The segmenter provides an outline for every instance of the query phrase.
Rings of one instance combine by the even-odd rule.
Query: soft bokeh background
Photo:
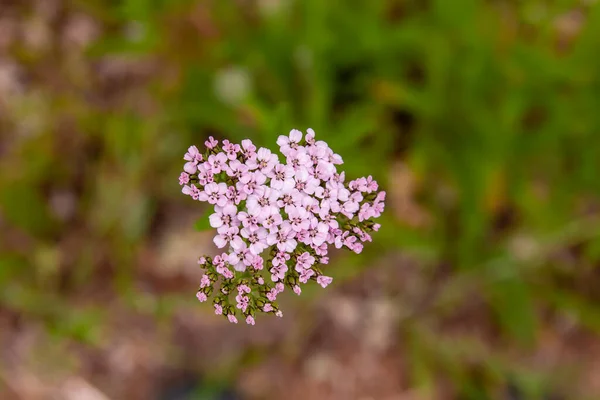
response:
[[[1,0],[0,5],[0,398],[89,400],[278,399],[409,400],[428,399],[600,399],[600,56],[600,7],[595,1],[423,0]],[[210,233],[193,230],[203,207],[180,193],[177,181],[186,148],[212,135],[237,141],[247,137],[272,148],[277,135],[310,127],[344,157],[349,177],[373,175],[389,193],[381,230],[361,256],[338,254],[327,271],[336,278],[328,289],[307,288],[301,297],[284,296],[284,319],[261,318],[255,327],[228,324],[194,299],[200,275],[195,258],[213,250]]]

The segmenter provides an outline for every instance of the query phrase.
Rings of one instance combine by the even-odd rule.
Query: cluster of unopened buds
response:
[[[187,162],[179,179],[184,194],[214,206],[214,212],[209,217],[210,226],[216,229],[214,244],[225,252],[214,257],[200,257],[198,262],[204,270],[197,297],[203,303],[214,293],[213,304],[216,315],[223,315],[232,323],[238,323],[238,316],[242,316],[248,324],[254,325],[257,313],[273,313],[281,318],[282,314],[276,301],[277,297],[287,287],[297,294],[301,293],[301,285],[313,280],[325,288],[333,279],[324,275],[320,266],[329,262],[328,253],[329,244],[359,253],[363,250],[363,243],[372,240],[370,234],[381,226],[373,222],[384,210],[385,191],[378,191],[378,184],[370,176],[345,183],[345,172],[338,172],[336,165],[343,164],[342,158],[333,152],[324,141],[315,141],[314,130],[308,129],[305,137],[299,130],[292,130],[288,136],[281,136],[276,140],[286,163],[281,163],[278,156],[265,148],[258,148],[249,140],[243,140],[240,145],[224,140],[220,144],[211,137],[205,142],[206,151],[202,154],[195,145],[190,147],[184,157]]]

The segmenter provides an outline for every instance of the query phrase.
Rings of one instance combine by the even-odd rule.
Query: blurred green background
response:
[[[384,399],[600,399],[600,174],[600,6],[594,1],[426,0],[19,0],[0,0],[0,399]],[[336,254],[327,271],[336,279],[326,291],[308,287],[300,298],[286,296],[283,319],[261,318],[255,327],[229,325],[194,299],[200,274],[195,261],[200,254],[214,252],[209,232],[194,232],[194,221],[203,214],[202,206],[181,194],[177,181],[188,145],[202,144],[208,135],[237,141],[246,138],[273,149],[277,135],[310,127],[344,158],[348,177],[373,175],[389,194],[383,227],[361,256]]]

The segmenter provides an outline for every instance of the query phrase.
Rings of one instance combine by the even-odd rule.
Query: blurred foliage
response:
[[[277,136],[293,128],[311,128],[344,158],[348,176],[374,175],[392,195],[382,230],[362,256],[339,259],[331,272],[341,280],[355,277],[376,255],[399,251],[420,261],[423,274],[431,280],[431,308],[402,324],[402,340],[410,341],[413,384],[428,392],[437,372],[452,377],[463,397],[477,399],[515,373],[522,392],[537,396],[549,381],[532,371],[522,371],[499,354],[484,354],[467,343],[446,343],[435,332],[446,318],[470,300],[469,293],[480,295],[502,341],[525,351],[536,345],[541,329],[552,329],[552,318],[566,315],[584,330],[600,334],[600,315],[597,268],[600,255],[599,195],[600,131],[600,8],[591,1],[365,0],[248,1],[132,0],[110,1],[74,1],[67,11],[86,13],[99,25],[100,34],[85,49],[83,62],[58,42],[41,50],[17,41],[8,51],[28,76],[10,100],[2,103],[0,178],[0,307],[47,323],[52,333],[94,343],[104,314],[94,306],[81,310],[68,307],[68,297],[85,295],[89,282],[104,282],[125,299],[135,295],[134,275],[138,251],[150,236],[157,213],[166,204],[187,205],[176,183],[185,149],[210,135],[235,140],[250,137],[261,145],[272,146]],[[396,202],[399,182],[398,163],[408,168],[415,184],[407,195],[427,217],[428,223],[412,224]],[[101,78],[109,62],[126,65],[118,77]],[[468,360],[488,360],[475,375]],[[16,14],[31,16],[35,12],[27,5],[20,5]],[[433,285],[442,270],[446,271],[440,285]]]

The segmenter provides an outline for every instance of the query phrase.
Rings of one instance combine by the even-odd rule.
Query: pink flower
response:
[[[198,200],[200,195],[200,192],[196,186],[192,185],[185,185],[182,189],[182,193],[191,196],[194,200]]]
[[[232,314],[228,314],[230,315],[227,315],[229,322],[237,324],[238,322],[237,318]]]
[[[207,261],[205,257],[199,257],[198,262],[199,265],[205,265]]]
[[[231,161],[226,165],[225,166],[225,170],[228,176],[234,178],[238,180],[244,175],[248,173],[249,171],[248,167],[246,165],[235,159]]]
[[[320,219],[323,223],[328,225],[330,229],[337,229],[339,228],[339,224],[334,214],[330,214],[328,209],[326,208],[321,208],[319,214]]]
[[[222,145],[223,149],[226,154],[227,158],[230,160],[235,160],[237,156],[237,154],[240,150],[240,146],[232,143],[227,140],[223,140]]]
[[[295,266],[296,271],[301,272],[306,269],[310,268],[315,262],[315,258],[308,253],[309,252],[304,252],[297,258],[296,263],[296,268]]]
[[[218,267],[217,266],[216,271],[226,279],[232,279],[234,276],[230,269],[226,267]]]
[[[291,253],[296,247],[298,243],[294,239],[294,233],[289,224],[284,222],[278,229],[272,229],[267,238],[267,243],[269,246],[276,245],[279,251]]]
[[[188,174],[184,172],[183,171],[180,175],[179,180],[179,184],[181,185],[185,185],[189,183],[190,179]]]
[[[259,187],[263,185],[266,181],[266,176],[259,171],[253,173],[249,172],[242,175],[239,181],[236,185],[237,188],[242,191],[249,195],[253,193]]]
[[[372,215],[374,217],[378,217],[383,213],[385,206],[384,202],[382,201],[377,202],[377,198],[376,201],[373,205],[372,210],[373,210]],[[386,193],[384,192],[379,192],[382,193]]]
[[[319,161],[315,168],[315,172],[314,177],[323,181],[329,181],[336,171],[336,169],[333,163],[326,161]]]
[[[271,279],[274,283],[285,278],[285,275],[288,269],[287,265],[285,264],[280,264],[280,265],[272,267],[270,270],[271,274]]]
[[[250,230],[246,228],[242,228],[241,234],[250,244],[249,249],[252,254],[259,255],[267,246],[265,239],[267,236],[267,230],[263,228],[259,228],[255,230]]]
[[[258,271],[263,269],[264,262],[263,258],[259,256],[255,256],[251,264],[254,269]]]
[[[252,213],[243,211],[237,214],[237,218],[242,222],[243,227],[250,231],[254,231],[258,229],[260,221],[259,217],[261,216],[256,213]]]
[[[333,278],[322,275],[317,277],[317,283],[323,287],[324,288],[330,284],[332,282]]]
[[[311,246],[315,251],[315,253],[319,256],[325,256],[328,252],[327,247],[328,247],[326,243],[324,243],[319,246]]]
[[[244,312],[245,312],[249,304],[250,299],[249,298],[248,296],[244,296],[240,294],[239,293],[236,297],[236,303],[237,301],[236,308],[243,310],[241,311]]]
[[[239,293],[250,293],[251,291],[250,287],[248,285],[242,284],[238,286],[237,289]]]
[[[358,218],[360,223],[361,222],[368,219],[372,216],[372,212],[373,212],[371,207],[368,203],[364,203],[361,207],[358,213]]]
[[[351,201],[349,200],[342,205],[341,212],[343,214],[349,218],[352,218],[354,215],[359,209],[359,203],[357,202]]]
[[[197,172],[198,166],[197,168],[197,164],[194,160],[193,162],[189,162],[184,165],[184,171],[189,174],[194,174]]]
[[[281,190],[285,187],[293,187],[295,182],[293,181],[294,172],[293,168],[283,164],[277,164],[271,172],[269,177],[271,178],[270,184],[273,189]]]
[[[202,288],[207,287],[211,285],[211,282],[208,276],[206,274],[202,276],[200,283],[200,287]]]
[[[212,174],[207,168],[204,164],[199,164],[197,170],[198,168],[198,183],[201,185],[206,185],[206,184],[214,182],[214,178]]]
[[[319,181],[311,176],[305,168],[300,168],[302,169],[297,170],[294,178],[296,182],[294,188],[300,192],[303,192],[310,195],[314,194],[317,187],[319,187],[320,183]]]
[[[253,317],[250,315],[249,314],[246,318],[246,323],[250,325],[255,325],[255,321]]]
[[[222,207],[226,205],[228,200],[225,194],[227,190],[227,185],[224,183],[209,183],[204,187],[204,191],[201,191],[199,195],[199,201],[206,201],[210,204],[214,204],[218,205]]]
[[[302,283],[307,283],[308,281],[315,273],[312,269],[305,269],[300,273],[299,280]]]
[[[348,231],[345,231],[340,234],[339,231],[336,235],[334,243],[336,248],[339,249],[344,246],[344,242],[349,233]]]
[[[324,243],[327,239],[328,232],[330,227],[326,224],[318,221],[318,219],[313,217],[310,222],[310,226],[308,230],[308,235],[307,244],[314,244],[315,246],[319,246]]]
[[[308,196],[302,196],[301,205],[308,213],[317,214],[318,214],[320,210],[319,207],[319,203],[314,197]]]
[[[222,315],[222,306],[218,304],[215,304],[214,306],[215,310],[215,314],[218,315]]]
[[[272,263],[274,266],[278,266],[286,263],[290,258],[290,254],[288,253],[283,252],[279,251],[275,256],[272,261]]]
[[[211,172],[214,174],[218,174],[222,171],[226,170],[227,166],[228,159],[225,153],[218,153],[215,155],[210,155],[208,159],[208,163],[210,167]]]
[[[315,141],[315,133],[313,129],[309,128],[307,130],[307,134],[305,135],[305,139],[308,145],[314,145]]]
[[[232,226],[228,226],[224,225],[218,229],[218,234],[214,237],[213,241],[218,248],[222,248],[229,244],[235,249],[237,248],[241,248],[242,244],[241,245],[242,240],[238,233],[240,232],[238,227]]]
[[[270,301],[275,301],[277,297],[278,293],[278,291],[274,288],[273,287],[266,295],[267,299]]]
[[[202,161],[203,157],[196,146],[189,146],[188,150],[184,156],[184,160],[198,163]]]
[[[276,282],[275,289],[276,289],[278,293],[282,293],[283,292],[285,287],[283,283],[279,282],[277,284]]]
[[[279,196],[279,192],[270,188],[262,186],[255,190],[253,194],[248,197],[246,205],[249,212],[253,214],[261,216],[260,220],[264,220],[268,216],[279,212],[276,203]]]
[[[291,206],[289,211],[288,216],[290,223],[291,228],[296,232],[300,232],[301,231],[306,230],[310,227],[310,223],[309,214],[304,208],[295,206]]]
[[[199,301],[201,302],[205,302],[207,299],[207,295],[204,293],[199,291],[196,296]]]
[[[301,204],[303,196],[297,189],[292,188],[289,190],[282,190],[280,199],[277,202],[277,206],[280,208],[284,208],[285,212],[288,213],[292,206],[302,205]]]
[[[312,165],[310,157],[307,153],[305,148],[302,147],[297,149],[291,149],[286,156],[286,161],[289,166],[296,172],[302,169],[308,170],[312,170]]]
[[[366,180],[365,190],[367,193],[371,193],[378,190],[378,185],[376,181],[369,175]]]
[[[301,293],[301,289],[300,286],[296,285],[295,285],[293,289],[294,293],[298,295],[302,294]]]
[[[271,153],[271,151],[265,148],[260,148],[257,153],[255,158],[250,159],[246,162],[250,170],[258,170],[265,175],[269,175],[278,162],[277,155]]]
[[[247,196],[247,194],[238,190],[237,188],[233,186],[229,186],[226,191],[225,196],[229,202],[231,202],[237,205],[242,201],[246,200]]]
[[[218,141],[216,141],[211,135],[206,142],[205,140],[205,145],[208,149],[212,149],[214,148],[218,145]]]
[[[263,311],[265,312],[269,312],[273,310],[273,308],[271,304],[270,303],[266,303],[263,307]]]
[[[256,156],[256,147],[252,142],[251,140],[247,139],[243,140],[242,139],[240,153],[243,155],[246,160],[251,159]]]
[[[209,222],[211,227],[215,228],[219,228],[222,226],[236,225],[240,223],[237,219],[237,207],[232,204],[227,204],[223,207],[215,207],[215,213],[209,216]]]
[[[360,254],[362,251],[364,247],[364,245],[363,244],[359,242],[355,242],[350,249],[357,254]]]
[[[298,130],[294,129],[290,131],[289,136],[282,136],[284,135],[279,136],[276,143],[280,146],[280,150],[282,154],[287,155],[291,149],[294,149],[298,147],[298,145],[302,139],[302,133]]]
[[[352,231],[357,235],[362,242],[367,242],[365,241],[372,242],[372,237],[368,234],[359,228],[358,227],[354,227]]]
[[[282,223],[283,221],[281,214],[279,212],[272,214],[271,214],[265,218],[262,222],[263,227],[270,230],[276,227]]]

